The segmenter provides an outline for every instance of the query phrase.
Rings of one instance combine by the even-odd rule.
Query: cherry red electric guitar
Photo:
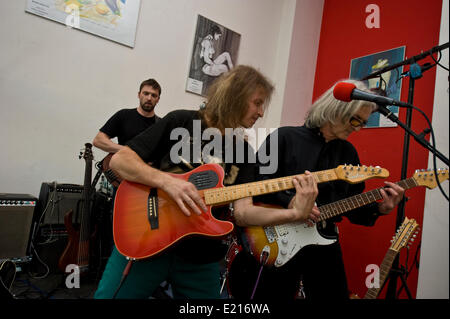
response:
[[[211,206],[221,206],[242,198],[266,194],[294,188],[292,181],[293,176],[225,187],[223,184],[224,172],[221,166],[217,164],[205,164],[185,174],[170,174],[173,176],[190,182],[194,184],[203,198],[209,211],[200,215],[193,214],[189,217],[183,214],[176,203],[163,190],[124,180],[119,186],[115,197],[113,224],[113,235],[116,246],[120,253],[130,258],[141,259],[150,257],[164,250],[176,242],[187,236],[194,235],[199,235],[211,237],[221,237],[233,231],[233,226],[231,222],[218,220],[211,213]],[[377,167],[342,165],[337,168],[311,173],[318,183],[326,182],[340,179],[352,183],[358,183],[370,178],[380,177],[385,178],[390,174],[387,170]]]

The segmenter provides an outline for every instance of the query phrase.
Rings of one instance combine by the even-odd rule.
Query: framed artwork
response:
[[[187,77],[186,91],[205,96],[208,88],[215,79],[223,73],[233,68],[237,63],[237,58],[241,35],[229,29],[198,14],[197,24],[195,33],[193,46],[188,78]]]
[[[361,79],[390,65],[393,65],[404,60],[405,50],[405,46],[392,49],[357,58],[351,60],[350,75],[350,79]],[[363,81],[368,85],[369,88],[379,88],[385,91],[387,96],[397,100],[401,99],[400,98],[402,80],[400,75],[403,71],[403,66],[383,73],[378,77]],[[381,127],[395,127],[398,125],[391,121],[376,111],[370,116],[366,127],[370,128]],[[386,106],[398,117],[399,110],[397,106]]]
[[[62,23],[69,27],[79,29],[87,32],[116,42],[134,48],[137,23],[140,6],[140,0],[38,0],[27,0],[25,11],[48,19]]]

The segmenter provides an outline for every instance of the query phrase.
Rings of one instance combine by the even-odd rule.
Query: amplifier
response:
[[[53,224],[64,224],[64,215],[70,210],[74,211],[72,223],[76,224],[78,220],[78,214],[81,210],[82,206],[81,202],[82,198],[83,186],[74,184],[42,183],[40,192],[38,205],[36,211],[36,221],[38,225]]]
[[[67,212],[73,210],[72,224],[76,227],[79,225],[81,217],[83,190],[83,186],[74,184],[66,184],[48,183],[44,182],[41,186],[38,203],[33,221],[33,234],[32,241],[34,249],[33,253],[37,255],[33,260],[32,269],[38,273],[45,273],[45,269],[44,264],[48,267],[51,273],[58,273],[58,261],[68,243],[68,234],[64,224],[64,217]]]
[[[29,248],[33,216],[38,199],[28,194],[18,194],[0,193],[0,259],[10,259],[17,263],[31,260]]]

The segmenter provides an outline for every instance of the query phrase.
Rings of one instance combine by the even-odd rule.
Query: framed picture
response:
[[[351,60],[350,75],[350,79],[361,79],[390,65],[393,65],[404,60],[405,50],[405,46],[376,53],[362,57],[356,58]],[[378,88],[384,90],[387,96],[397,100],[401,99],[400,98],[402,80],[400,76],[403,71],[403,66],[383,73],[378,77],[366,80],[365,81],[369,88]],[[370,116],[366,127],[395,127],[397,124],[389,120],[379,113],[375,112]],[[398,116],[399,110],[397,106],[387,106],[391,112]]]
[[[134,47],[136,30],[140,5],[140,0],[76,0],[27,0],[25,11],[45,18],[65,24],[68,27],[79,29],[87,32],[116,42],[130,47]]]
[[[186,91],[205,96],[208,88],[215,79],[223,73],[233,68],[237,63],[237,58],[240,41],[240,34],[230,30],[221,25],[202,16],[198,15],[196,30],[194,38],[191,60],[186,87]]]

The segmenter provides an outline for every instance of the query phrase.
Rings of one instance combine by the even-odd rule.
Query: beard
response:
[[[154,110],[155,106],[150,103],[144,103],[146,104],[141,104],[141,108],[145,111],[148,112],[152,112]]]

